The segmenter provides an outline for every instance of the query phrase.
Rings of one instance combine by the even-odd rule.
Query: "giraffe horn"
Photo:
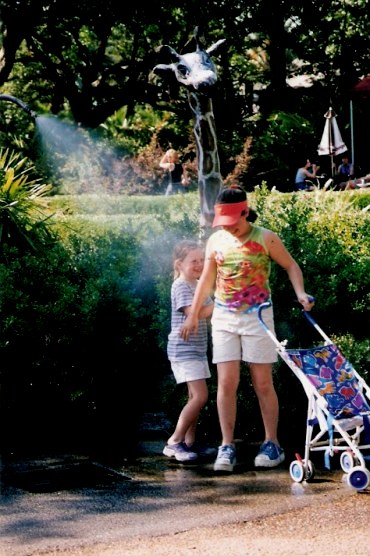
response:
[[[215,43],[210,47],[206,50],[207,54],[209,55],[213,54],[217,54],[226,41],[226,39],[221,39]]]
[[[196,45],[196,49],[197,51],[202,50],[204,49],[203,38],[200,27],[198,25],[194,30],[193,35]]]
[[[200,34],[200,30],[199,26],[197,26],[194,28],[193,35],[194,38],[197,42]]]
[[[180,61],[181,57],[180,56],[171,46],[167,45],[162,45],[158,47],[157,46],[156,51],[161,55],[167,55],[167,59],[168,57],[172,62],[176,62]]]

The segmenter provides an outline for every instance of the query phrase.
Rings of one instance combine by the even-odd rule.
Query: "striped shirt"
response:
[[[171,331],[168,337],[167,350],[168,359],[172,361],[197,360],[207,360],[208,334],[208,326],[207,319],[199,319],[198,334],[191,334],[188,340],[184,341],[180,336],[180,331],[186,317],[183,308],[191,306],[195,290],[195,287],[190,284],[179,277],[172,282],[171,291]],[[205,301],[204,305],[212,304],[212,300],[209,296]]]

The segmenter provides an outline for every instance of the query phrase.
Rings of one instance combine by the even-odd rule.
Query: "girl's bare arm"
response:
[[[192,304],[187,313],[187,317],[183,324],[179,335],[186,341],[191,333],[197,333],[198,329],[198,321],[201,316],[202,307],[206,297],[212,293],[214,287],[216,276],[216,264],[213,258],[207,258],[205,262],[204,267],[196,288]]]
[[[271,259],[285,269],[288,274],[291,283],[296,294],[298,300],[306,311],[308,311],[313,307],[314,303],[312,296],[311,296],[305,292],[304,281],[303,275],[300,267],[293,257],[291,255],[278,235],[271,231],[265,231],[265,241],[268,248]]]

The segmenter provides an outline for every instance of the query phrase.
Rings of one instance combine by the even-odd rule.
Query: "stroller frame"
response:
[[[370,388],[364,380],[343,356],[335,345],[315,321],[309,313],[303,310],[304,315],[308,321],[324,339],[324,345],[306,349],[286,349],[287,340],[280,342],[263,320],[262,313],[264,309],[271,306],[271,301],[260,304],[258,311],[258,317],[260,324],[276,345],[278,354],[291,369],[300,381],[308,398],[305,446],[303,459],[298,453],[295,454],[296,460],[292,461],[289,469],[291,477],[295,482],[299,482],[312,480],[315,475],[315,468],[309,456],[313,452],[324,451],[325,467],[330,469],[330,457],[340,453],[340,464],[342,469],[347,475],[347,484],[358,491],[366,489],[370,481],[370,473],[366,466],[365,460],[370,458],[362,452],[370,449]],[[320,351],[325,355],[332,353],[338,366],[332,373],[340,373],[344,381],[348,378],[350,387],[345,392],[354,394],[358,403],[359,411],[352,405],[337,406],[334,412],[330,400],[338,401],[340,397],[336,389],[337,381],[326,382],[324,388],[319,391],[314,382],[319,382],[319,378],[309,374],[313,368],[305,369],[305,361],[314,361]],[[324,365],[323,369],[330,375],[332,370]],[[325,390],[330,392],[329,396],[322,394]]]

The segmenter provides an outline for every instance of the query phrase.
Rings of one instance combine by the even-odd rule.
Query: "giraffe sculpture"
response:
[[[215,65],[211,59],[211,54],[216,54],[224,43],[226,39],[221,39],[207,49],[204,48],[199,37],[199,31],[197,27],[193,35],[196,46],[196,51],[184,54],[179,54],[171,47],[167,45],[160,46],[157,50],[160,54],[167,57],[171,63],[167,64],[158,64],[153,69],[153,73],[166,77],[174,77],[182,85],[186,87],[188,94],[188,101],[193,114],[194,123],[193,128],[196,145],[198,176],[198,186],[200,197],[200,219],[201,235],[206,235],[206,229],[212,226],[214,214],[214,204],[219,193],[223,187],[217,143],[217,139],[211,94],[217,79],[217,74]]]

